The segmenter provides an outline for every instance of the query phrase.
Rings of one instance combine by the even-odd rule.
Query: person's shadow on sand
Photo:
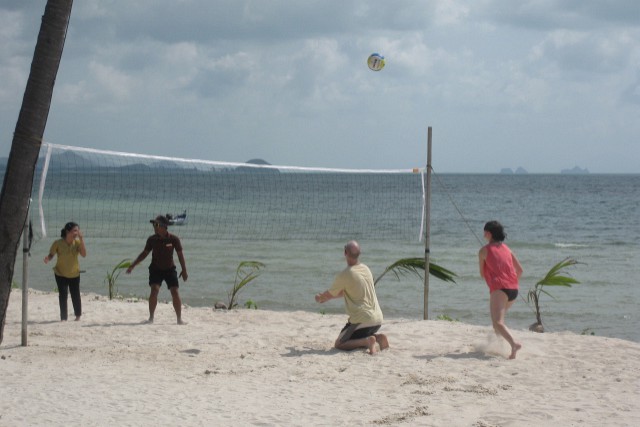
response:
[[[84,324],[81,326],[86,327],[105,327],[126,326],[144,326],[148,324],[145,320],[144,322],[125,322],[103,323],[98,323]]]
[[[493,357],[484,353],[485,352],[475,351],[476,352],[460,353],[450,353],[442,355],[433,355],[413,356],[417,359],[426,360],[430,361],[439,358],[444,357],[454,359],[469,359],[488,360],[493,359]]]
[[[35,321],[29,320],[27,324],[30,325],[44,325],[48,324],[61,323],[61,321],[59,320],[55,320],[39,321]]]
[[[299,357],[307,355],[331,355],[339,353],[340,351],[334,348],[330,349],[331,350],[306,348],[302,350],[298,349],[294,347],[287,347],[288,353],[281,355],[284,357]]]

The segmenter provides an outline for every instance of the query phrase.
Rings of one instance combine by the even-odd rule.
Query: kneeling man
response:
[[[335,342],[335,348],[342,350],[352,350],[358,348],[367,348],[370,354],[376,354],[378,346],[382,351],[390,346],[385,335],[376,333],[381,327],[383,316],[376,295],[372,273],[367,266],[359,262],[360,246],[356,241],[349,241],[343,249],[347,267],[337,275],[330,289],[315,296],[316,302],[322,303],[335,298],[344,297],[346,311],[349,317],[347,322]]]

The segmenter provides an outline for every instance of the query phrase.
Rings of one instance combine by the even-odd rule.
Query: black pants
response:
[[[67,320],[67,295],[70,293],[75,316],[81,316],[82,312],[80,290],[80,277],[72,278],[68,278],[56,275],[55,278],[57,284],[59,295],[60,316],[61,320]]]

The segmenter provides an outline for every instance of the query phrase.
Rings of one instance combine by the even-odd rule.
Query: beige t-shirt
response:
[[[383,319],[383,315],[378,302],[375,290],[373,277],[368,267],[362,263],[356,265],[347,267],[337,275],[329,291],[333,296],[337,296],[342,290],[346,307],[346,311],[349,316],[349,323],[356,323],[381,324]]]

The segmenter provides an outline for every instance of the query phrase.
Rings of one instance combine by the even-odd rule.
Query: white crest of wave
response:
[[[555,243],[554,246],[560,248],[579,248],[588,247],[588,245],[584,244],[564,243]]]

